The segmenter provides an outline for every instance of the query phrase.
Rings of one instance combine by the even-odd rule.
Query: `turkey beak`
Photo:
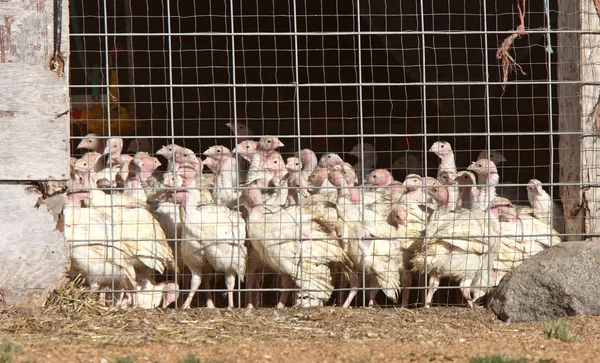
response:
[[[80,143],[77,145],[77,149],[84,149],[86,147],[85,144],[86,140],[84,139],[82,139]]]
[[[428,151],[431,152],[436,152],[437,150],[438,149],[434,148],[433,144]]]
[[[103,152],[103,155],[107,155],[111,153],[110,152],[111,147],[109,143],[105,148]]]
[[[284,147],[285,145],[280,141],[278,141],[278,147]]]
[[[503,156],[505,155],[501,155],[500,157],[500,161],[503,162],[507,162],[508,160]]]
[[[212,152],[211,154],[210,149],[208,149],[202,153],[202,155],[207,156],[212,156]]]
[[[468,167],[467,168],[468,171],[473,171],[475,167],[475,162],[471,162],[473,163]]]
[[[166,147],[163,146],[163,147],[156,152],[156,155],[160,155],[166,157],[167,157],[166,153],[167,155]]]

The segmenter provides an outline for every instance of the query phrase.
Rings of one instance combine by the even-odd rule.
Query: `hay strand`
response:
[[[84,279],[79,275],[69,282],[63,282],[59,288],[52,291],[48,295],[42,306],[48,310],[46,311],[56,310],[67,314],[80,313],[82,312],[103,315],[121,310],[114,307],[107,307],[101,302],[98,294],[92,292],[84,286]]]

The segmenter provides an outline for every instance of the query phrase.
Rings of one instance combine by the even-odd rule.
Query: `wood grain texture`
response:
[[[51,71],[49,65],[54,46],[53,13],[53,0],[23,1],[10,1],[0,2],[0,81],[0,136],[5,146],[4,162],[0,164],[0,180],[65,180],[68,175],[69,149],[69,114],[59,115],[69,110],[68,87],[68,1],[63,1],[61,51],[66,62],[63,76]]]
[[[582,85],[580,92],[580,96],[582,113],[581,118],[581,130],[585,133],[597,133],[592,137],[585,137],[581,139],[581,174],[582,182],[586,186],[583,190],[583,200],[586,213],[585,224],[585,232],[589,235],[600,236],[600,145],[599,130],[596,125],[597,117],[596,107],[600,98],[600,86],[594,85]],[[583,82],[600,82],[600,33],[600,17],[592,1],[581,1],[581,29],[592,30],[597,33],[580,35],[580,58],[581,78]]]
[[[55,222],[51,214],[43,207],[35,208],[39,194],[27,190],[32,187],[16,184],[0,184],[0,231],[0,286],[5,292],[6,304],[18,303],[41,298],[46,292],[59,286],[61,281],[65,277],[69,267],[66,244],[63,234],[55,230]]]
[[[595,85],[564,84],[558,86],[559,118],[559,131],[581,132],[585,136],[575,135],[561,135],[559,145],[560,167],[560,182],[579,183],[580,185],[561,186],[560,190],[565,213],[565,232],[585,234],[589,237],[600,236],[600,146],[599,131],[600,87]],[[558,80],[579,81],[585,83],[600,82],[600,33],[600,14],[595,10],[594,1],[559,1],[558,26],[562,29],[579,29],[597,32],[588,34],[558,34]],[[567,240],[579,240],[579,236],[571,236]]]
[[[579,45],[580,41],[578,33],[559,33],[557,37],[559,50],[557,54],[557,72],[559,80],[572,81],[580,81],[581,77]],[[558,84],[559,121],[559,132],[579,132],[581,128],[582,107],[579,96],[580,84]],[[572,183],[577,184],[581,182],[581,160],[580,137],[576,135],[561,135],[559,139],[559,152],[560,168],[559,181],[563,183]],[[564,209],[565,233],[584,233],[584,211],[582,207],[582,194],[580,185],[565,185],[560,187],[560,194]],[[574,1],[559,1],[558,25],[559,29],[581,29],[581,21],[578,2]],[[568,240],[579,239],[581,237],[567,237]]]

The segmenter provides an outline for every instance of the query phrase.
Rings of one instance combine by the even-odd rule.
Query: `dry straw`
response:
[[[59,288],[49,293],[43,305],[49,311],[56,310],[68,314],[85,312],[94,314],[103,315],[113,313],[122,310],[112,306],[106,306],[100,299],[98,294],[91,292],[88,288],[84,286],[84,279],[80,275],[68,282],[63,282]]]

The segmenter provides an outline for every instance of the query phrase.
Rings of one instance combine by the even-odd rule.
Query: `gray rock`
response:
[[[600,315],[600,242],[566,242],[555,246],[534,256],[504,276],[492,295],[489,306],[499,319],[508,322],[513,322],[547,320],[576,315]]]

